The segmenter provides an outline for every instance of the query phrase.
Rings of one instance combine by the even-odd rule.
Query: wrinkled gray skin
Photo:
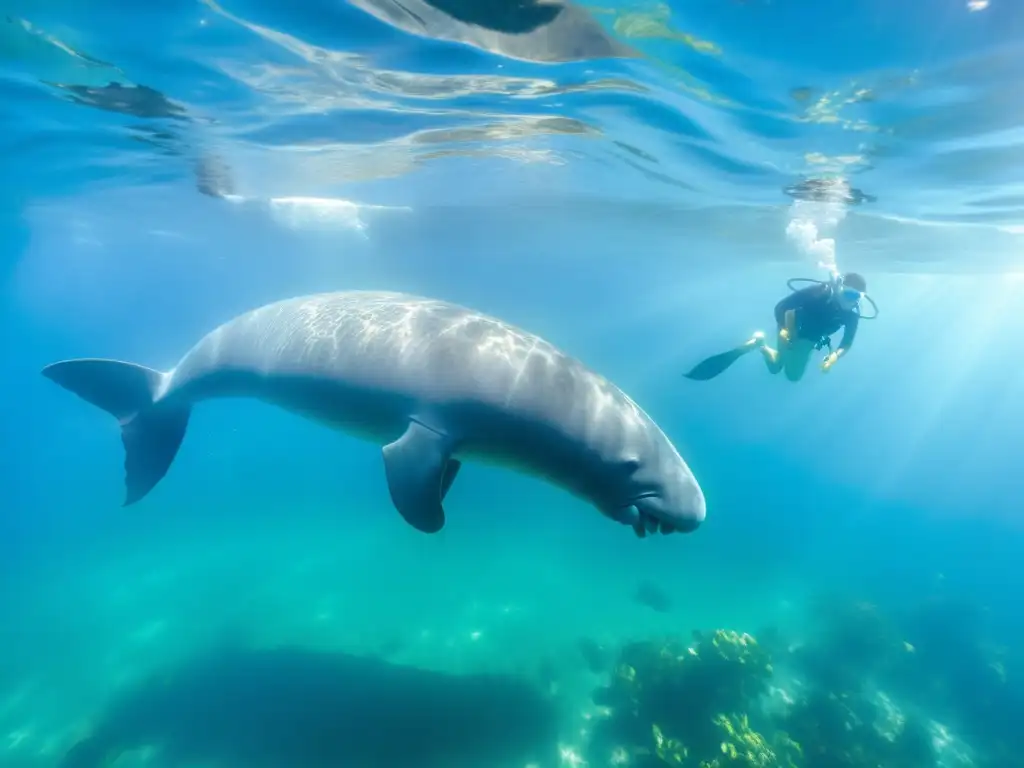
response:
[[[611,519],[633,526],[637,534],[695,530],[705,517],[705,500],[697,481],[668,438],[646,414],[614,385],[541,339],[498,320],[452,304],[395,293],[345,292],[298,297],[268,305],[233,319],[203,338],[167,377],[156,399],[196,401],[219,396],[252,396],[383,445],[400,438],[412,420],[445,437],[453,458],[469,458],[511,467],[545,479],[590,502]]]

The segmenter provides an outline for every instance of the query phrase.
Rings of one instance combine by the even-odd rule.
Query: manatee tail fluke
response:
[[[108,412],[119,420],[125,452],[125,506],[131,505],[146,496],[166,474],[177,453],[186,432],[190,411],[187,406],[156,403],[155,399],[165,374],[136,364],[104,359],[78,359],[55,363],[43,369],[43,375],[92,404]]]

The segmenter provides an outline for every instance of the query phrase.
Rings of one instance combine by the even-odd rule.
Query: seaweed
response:
[[[751,724],[757,701],[766,694],[773,670],[770,656],[750,634],[720,629],[707,633],[695,633],[692,645],[673,638],[658,641],[631,643],[622,649],[608,686],[595,692],[594,701],[606,708],[606,717],[600,722],[590,743],[588,761],[593,765],[627,763],[640,766],[678,766],[700,768],[724,768],[728,766],[749,766],[753,768],[787,768],[798,765],[799,747],[779,729],[766,737]]]
[[[815,672],[784,695],[784,707],[769,706],[778,679],[771,653],[749,634],[720,629],[707,633],[695,633],[693,644],[673,638],[627,644],[621,651],[608,685],[595,691],[594,700],[605,709],[588,746],[587,759],[591,766],[633,765],[642,768],[874,768],[934,768],[937,756],[925,721],[904,711],[869,685],[853,685],[852,668],[879,668],[889,652],[880,632],[855,632],[845,647],[862,649],[836,662],[842,673],[829,668],[821,648],[811,648],[790,659],[796,668],[807,670],[806,658],[816,659]],[[837,680],[842,683],[838,691],[828,687]]]

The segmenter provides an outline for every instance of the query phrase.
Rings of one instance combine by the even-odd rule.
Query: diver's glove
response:
[[[839,358],[841,353],[837,352],[832,352],[828,355],[827,355],[821,365],[821,369],[823,373],[827,373]]]

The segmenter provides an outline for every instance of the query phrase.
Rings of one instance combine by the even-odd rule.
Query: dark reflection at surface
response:
[[[611,36],[589,11],[582,7],[557,0],[410,0],[350,0],[354,4],[382,20],[406,31],[430,37],[464,42],[508,57],[541,62],[559,62],[600,58],[636,56],[634,51]]]
[[[523,34],[552,23],[565,9],[564,5],[543,0],[452,0],[426,0],[430,6],[458,21],[509,34]]]
[[[802,181],[796,184],[784,188],[784,193],[796,199],[805,201],[843,203],[849,205],[858,205],[865,202],[870,203],[876,202],[878,198],[849,185],[843,178],[814,178]]]
[[[67,94],[69,99],[76,103],[108,111],[144,118],[162,118],[180,120],[189,120],[185,108],[168,99],[163,93],[144,85],[123,85],[114,81],[105,86],[97,87],[78,85],[51,84]]]

